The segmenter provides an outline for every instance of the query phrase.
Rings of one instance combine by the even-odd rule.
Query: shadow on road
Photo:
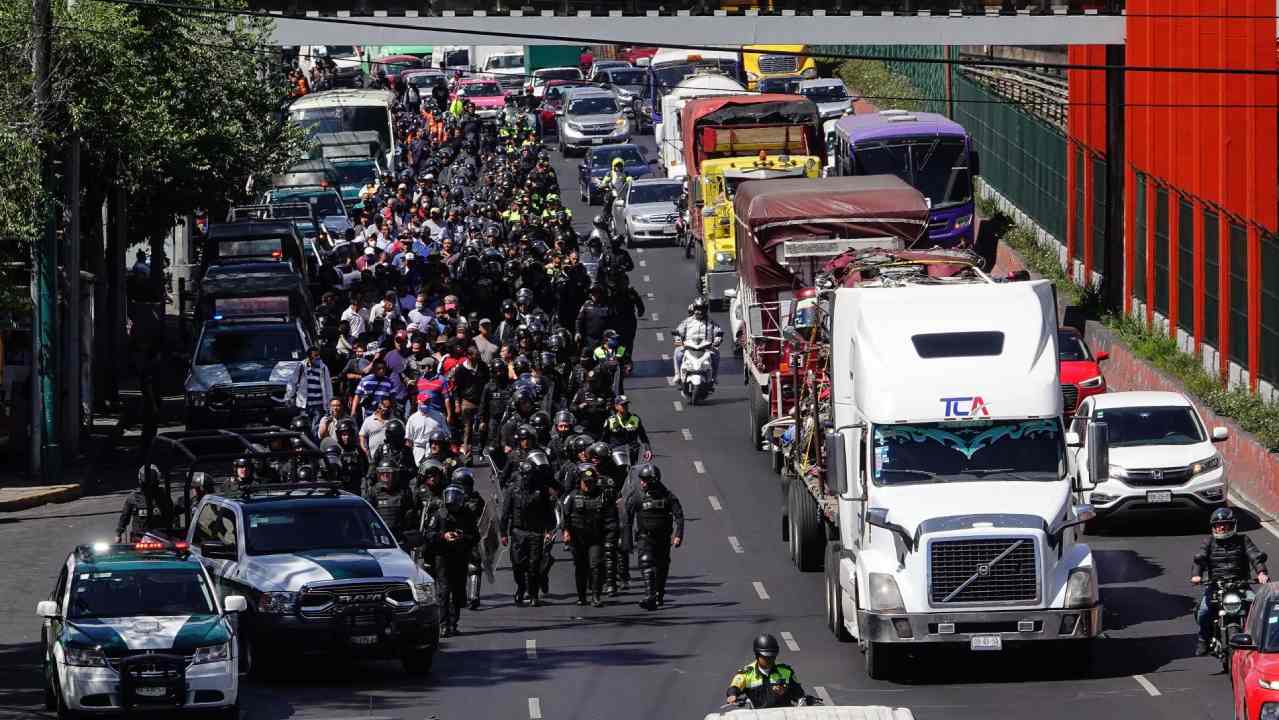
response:
[[[42,661],[40,645],[35,642],[0,645],[0,717],[13,718],[43,717]]]
[[[1148,557],[1131,550],[1093,549],[1094,564],[1099,576],[1099,584],[1104,585],[1134,583],[1146,581],[1162,576],[1165,572],[1164,568]]]

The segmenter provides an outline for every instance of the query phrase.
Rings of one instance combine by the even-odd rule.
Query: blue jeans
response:
[[[1213,635],[1213,620],[1217,613],[1217,609],[1210,601],[1210,590],[1205,590],[1197,607],[1196,612],[1196,620],[1199,627],[1199,639],[1206,641],[1211,639]]]

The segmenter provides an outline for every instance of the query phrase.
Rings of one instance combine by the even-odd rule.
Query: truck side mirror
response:
[[[1088,426],[1087,433],[1088,465],[1089,485],[1094,486],[1108,478],[1109,466],[1109,450],[1108,425],[1104,422],[1093,422]],[[1082,487],[1081,490],[1091,490],[1093,487]]]
[[[863,500],[862,484],[859,476],[861,441],[861,430],[857,428],[846,428],[840,431],[827,434],[825,442],[825,449],[827,470],[825,479],[827,490],[847,500],[858,501]]]

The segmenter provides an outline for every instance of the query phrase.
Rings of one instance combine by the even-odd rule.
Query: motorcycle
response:
[[[681,343],[684,350],[679,372],[679,383],[681,391],[692,406],[704,401],[714,391],[715,385],[712,364],[712,343],[707,340],[697,344]]]
[[[720,710],[757,709],[751,700],[747,696],[743,695],[736,702],[724,704],[720,706]],[[823,705],[824,701],[818,697],[810,695],[805,696],[787,705],[791,707],[813,707]]]
[[[1210,654],[1220,660],[1224,672],[1230,672],[1232,649],[1229,643],[1229,637],[1241,632],[1243,625],[1255,596],[1248,581],[1230,580],[1213,580],[1211,591],[1211,604],[1217,609],[1210,648]]]

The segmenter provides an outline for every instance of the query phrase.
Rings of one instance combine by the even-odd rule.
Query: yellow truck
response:
[[[808,46],[803,44],[793,45],[747,45],[742,48],[743,67],[746,77],[748,90],[757,90],[760,80],[801,79],[815,79],[818,75],[815,59],[810,55]],[[770,87],[768,91],[776,91]]]

